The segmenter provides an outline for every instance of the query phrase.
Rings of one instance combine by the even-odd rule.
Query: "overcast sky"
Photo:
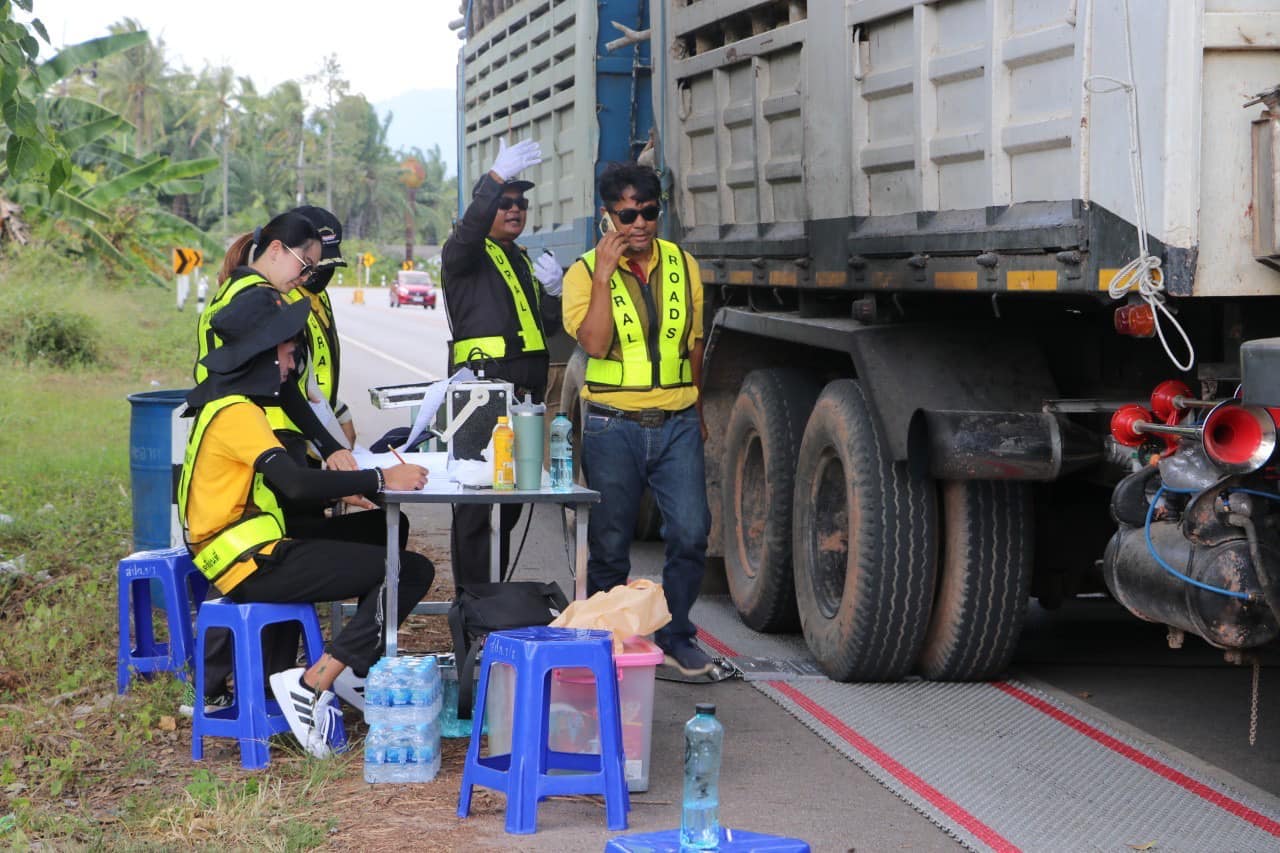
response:
[[[458,0],[368,0],[356,3],[319,0],[304,4],[290,0],[223,0],[208,4],[161,0],[34,0],[34,16],[43,20],[55,49],[42,44],[42,58],[57,48],[107,34],[108,26],[126,17],[133,18],[156,39],[162,39],[171,65],[198,71],[205,65],[230,65],[238,75],[250,77],[262,93],[288,78],[298,80],[316,72],[325,56],[335,53],[353,93],[363,93],[370,102],[379,102],[413,89],[454,89],[457,52],[461,42],[446,25],[458,16]]]

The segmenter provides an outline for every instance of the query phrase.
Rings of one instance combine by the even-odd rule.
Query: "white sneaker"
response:
[[[318,693],[302,683],[303,667],[297,667],[272,674],[269,679],[272,691],[290,726],[292,732],[306,752],[318,758],[330,758],[329,738],[335,724],[335,718],[340,719],[333,692],[326,690]]]
[[[342,670],[333,683],[333,690],[337,696],[357,710],[363,715],[365,707],[364,693],[366,679],[355,675],[351,668],[347,667]]]

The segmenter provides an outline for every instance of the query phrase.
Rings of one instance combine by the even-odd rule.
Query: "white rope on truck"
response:
[[[1160,259],[1149,253],[1146,203],[1143,176],[1143,163],[1140,142],[1139,117],[1130,19],[1129,0],[1124,0],[1124,29],[1128,77],[1127,81],[1104,75],[1091,75],[1085,79],[1084,86],[1090,93],[1103,94],[1124,91],[1127,97],[1129,119],[1131,187],[1135,206],[1139,255],[1114,274],[1108,285],[1108,293],[1113,300],[1123,299],[1136,288],[1137,293],[1153,310],[1156,333],[1168,358],[1181,371],[1189,371],[1195,364],[1195,350],[1185,330],[1165,304],[1164,279]],[[1170,348],[1161,321],[1161,313],[1181,336],[1187,352],[1185,364],[1179,360]]]

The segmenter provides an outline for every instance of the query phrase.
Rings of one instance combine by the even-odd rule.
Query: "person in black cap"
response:
[[[349,407],[340,400],[338,391],[341,353],[335,318],[327,288],[338,268],[348,266],[341,253],[342,227],[336,216],[326,209],[315,206],[301,206],[291,211],[306,217],[316,229],[320,243],[320,257],[310,278],[288,295],[292,300],[309,299],[313,307],[307,329],[309,380],[314,386],[313,391],[323,398],[335,414],[348,447],[354,446],[356,434]]]
[[[352,542],[290,538],[276,495],[294,500],[333,499],[355,494],[373,497],[385,489],[416,490],[425,486],[427,470],[412,464],[362,471],[317,470],[295,464],[278,441],[262,408],[278,400],[282,388],[296,381],[294,353],[311,308],[308,302],[288,304],[275,289],[252,288],[226,305],[210,322],[222,344],[200,360],[208,375],[187,396],[188,414],[196,419],[188,443],[177,494],[186,543],[199,570],[220,592],[236,602],[319,602],[358,597],[357,612],[328,644],[322,657],[308,668],[295,667],[271,674],[270,685],[296,737],[307,751],[321,758],[329,755],[328,736],[338,712],[331,687],[347,667],[364,672],[381,656],[385,548]],[[402,620],[425,595],[434,576],[434,567],[426,557],[402,550],[398,603]]]
[[[442,283],[452,338],[448,359],[450,376],[462,365],[482,366],[487,378],[512,382],[518,400],[528,395],[536,402],[543,402],[550,365],[546,338],[559,327],[562,268],[549,252],[532,261],[515,241],[526,227],[528,202],[523,194],[535,184],[515,178],[521,171],[542,162],[538,143],[526,139],[509,147],[500,139],[500,150],[489,172],[482,176],[473,189],[472,200],[442,250]],[[455,506],[451,536],[452,568],[456,584],[489,581],[489,507],[477,504]],[[505,503],[501,511],[501,565],[504,571],[509,561],[509,537],[523,506]]]

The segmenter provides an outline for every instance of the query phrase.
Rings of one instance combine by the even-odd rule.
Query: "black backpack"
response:
[[[457,719],[469,719],[472,713],[475,662],[490,631],[547,625],[568,607],[568,602],[558,585],[553,582],[518,581],[503,583],[478,583],[457,586],[455,599],[448,613],[448,619],[453,641],[459,689]]]

